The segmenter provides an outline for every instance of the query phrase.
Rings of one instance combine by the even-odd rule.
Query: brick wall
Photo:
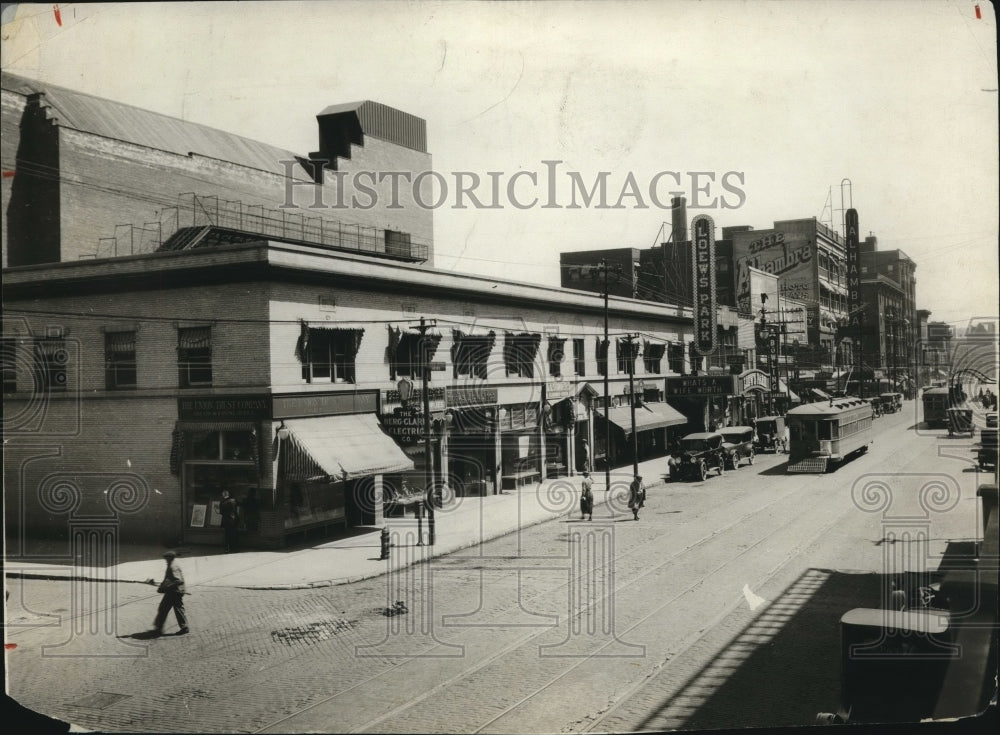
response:
[[[170,397],[137,399],[133,397],[98,399],[70,395],[53,397],[44,408],[47,417],[42,431],[19,433],[8,438],[4,459],[4,485],[8,552],[16,555],[21,533],[50,535],[65,539],[71,511],[59,503],[78,493],[77,515],[110,515],[109,495],[117,499],[137,512],[119,514],[122,540],[169,543],[180,531],[180,480],[169,473],[171,436],[176,418],[176,398]],[[5,400],[5,411],[21,412],[27,402],[23,399]],[[59,433],[63,426],[72,433]],[[128,486],[140,491],[133,495]]]
[[[321,201],[326,206],[314,209],[315,193],[312,186],[290,186],[283,174],[260,171],[196,155],[185,157],[63,128],[58,132],[62,183],[60,187],[63,260],[74,260],[82,256],[108,257],[150,251],[158,238],[157,223],[169,232],[179,220],[170,208],[178,205],[180,194],[192,193],[277,210],[290,198],[299,209],[285,209],[291,216],[322,217],[332,223],[409,232],[413,242],[427,245],[432,256],[432,211],[416,205],[410,185],[403,181],[398,188],[399,209],[387,207],[392,201],[390,180],[373,184],[377,197],[368,196],[350,185],[358,171],[409,171],[430,169],[430,156],[375,139],[367,139],[364,147],[354,146],[355,155],[343,164],[346,185],[343,194],[337,194],[338,179],[328,171]],[[99,249],[100,240],[117,236],[117,253],[109,242]],[[190,213],[180,213],[180,225],[192,224]],[[363,207],[374,200],[373,208],[350,206],[355,195]],[[115,232],[117,226],[150,227],[148,233],[123,227]],[[339,201],[347,203],[348,209],[336,208]],[[298,175],[304,175],[303,169],[296,167]],[[275,169],[284,170],[276,160]]]

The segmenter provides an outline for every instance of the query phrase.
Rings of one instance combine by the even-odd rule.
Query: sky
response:
[[[673,190],[685,193],[689,217],[709,213],[718,228],[739,224],[765,230],[776,220],[816,217],[839,231],[844,207],[857,208],[862,234],[876,234],[880,249],[900,248],[917,263],[917,307],[931,310],[931,320],[960,324],[998,314],[998,95],[995,16],[986,0],[874,0],[586,2],[260,2],[16,5],[3,8],[2,67],[8,71],[244,135],[304,154],[317,149],[316,114],[331,104],[370,99],[425,118],[434,169],[452,182],[455,172],[502,173],[500,208],[459,207],[453,189],[434,215],[436,267],[558,286],[559,252],[612,247],[651,248],[670,233],[670,210],[655,205],[649,187],[667,207]],[[588,188],[606,171],[608,207],[570,207],[572,171]],[[538,175],[535,189],[522,176],[515,198],[523,205],[537,195],[538,207],[517,207],[504,188],[511,175],[522,170]],[[556,206],[545,208],[549,180],[557,182]]]

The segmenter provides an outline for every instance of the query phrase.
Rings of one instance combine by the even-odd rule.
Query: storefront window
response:
[[[187,449],[186,459],[199,460],[254,461],[254,448],[255,436],[249,431],[190,431],[185,445]]]
[[[253,456],[253,435],[248,432],[222,432],[222,458],[228,460],[251,460]]]
[[[187,458],[197,460],[220,459],[219,440],[219,432],[211,431],[196,431],[188,433],[188,439],[185,445],[187,448]]]
[[[294,482],[288,486],[287,507],[288,512],[284,522],[285,529],[315,523],[343,520],[346,516],[345,493],[345,484],[341,482],[335,483],[310,483]]]
[[[258,483],[256,468],[252,465],[237,465],[203,464],[191,462],[185,465],[185,524],[190,528],[221,528],[221,520],[219,506],[223,489],[227,490],[238,502],[242,502],[251,488],[255,488]]]

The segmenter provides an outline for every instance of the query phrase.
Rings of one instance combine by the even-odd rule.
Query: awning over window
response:
[[[821,400],[828,400],[832,397],[829,394],[822,390],[817,388],[811,388],[810,391],[814,398],[817,398]]]
[[[787,384],[783,379],[779,379],[779,389],[780,393],[785,395],[793,402],[800,402],[801,400],[799,396],[795,392],[790,390]]]
[[[635,416],[636,431],[644,431],[671,426],[686,424],[687,420],[683,415],[665,403],[648,403],[636,407]],[[625,432],[626,436],[630,435],[632,430],[631,415],[631,408],[627,406],[610,408],[608,420]],[[604,411],[600,410],[597,415],[604,417]]]
[[[374,414],[347,415],[284,420],[285,427],[289,432],[288,438],[281,441],[281,470],[285,479],[306,481],[317,480],[338,481],[373,475],[414,470],[414,464],[381,428]]]

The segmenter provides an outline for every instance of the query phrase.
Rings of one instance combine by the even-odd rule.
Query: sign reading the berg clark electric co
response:
[[[414,406],[396,408],[392,414],[383,414],[380,419],[384,429],[395,439],[404,444],[412,444],[423,439],[425,428],[425,417],[422,409]]]
[[[693,273],[694,347],[703,356],[712,354],[716,350],[717,309],[714,220],[708,215],[699,215],[692,219],[692,265]]]

